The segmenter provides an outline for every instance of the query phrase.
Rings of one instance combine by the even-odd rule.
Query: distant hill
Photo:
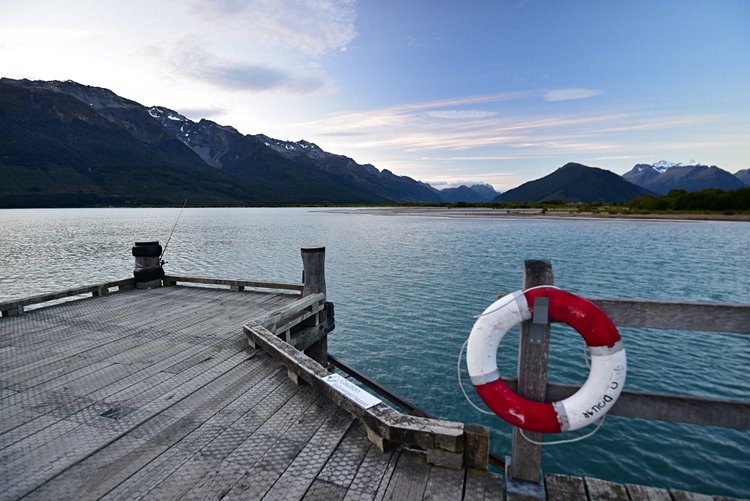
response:
[[[745,169],[735,172],[734,175],[737,178],[748,186],[750,186],[750,167],[749,169]]]
[[[699,191],[710,188],[717,188],[725,190],[734,190],[745,186],[744,182],[734,175],[715,166],[704,165],[693,161],[685,163],[673,163],[665,161],[661,161],[654,164],[637,164],[628,172],[621,176],[628,181],[659,194],[666,194],[673,189],[682,189],[688,192]]]
[[[161,107],[148,108],[105,89],[82,85],[72,81],[52,82],[4,79],[0,80],[0,164],[0,207],[25,207],[123,205],[179,205],[187,197],[192,205],[261,205],[438,202],[442,200],[438,192],[425,183],[368,165],[361,165],[346,157],[329,153],[306,141],[292,143],[263,136],[244,135],[235,129],[208,120],[192,121],[174,111]]]
[[[502,193],[495,201],[507,203],[518,202],[540,202],[556,200],[569,203],[604,203],[627,202],[636,197],[651,194],[651,192],[626,181],[622,177],[607,170],[575,163],[569,163],[550,174],[539,179],[525,183],[518,187]]]
[[[442,201],[451,203],[460,202],[465,202],[478,203],[489,202],[496,198],[499,194],[493,187],[487,184],[478,184],[470,186],[463,185],[453,188],[446,188],[439,191]]]

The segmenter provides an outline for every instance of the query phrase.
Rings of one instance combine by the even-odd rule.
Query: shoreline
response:
[[[750,214],[735,214],[731,215],[721,214],[614,214],[605,213],[554,211],[543,213],[538,209],[511,209],[461,208],[428,207],[369,207],[365,208],[333,208],[321,211],[341,214],[364,215],[397,216],[428,217],[455,218],[534,218],[561,219],[593,219],[679,221],[711,221],[750,222]]]

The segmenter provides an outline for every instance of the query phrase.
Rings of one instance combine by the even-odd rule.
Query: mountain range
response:
[[[490,185],[477,184],[439,190],[426,183],[366,164],[362,165],[347,156],[331,153],[308,141],[285,141],[262,135],[246,135],[231,127],[204,119],[195,122],[173,110],[159,106],[147,107],[107,90],[74,82],[17,80],[1,78],[0,89],[0,207],[78,207],[87,206],[180,205],[187,198],[191,205],[232,206],[270,206],[304,204],[363,204],[469,202],[536,202],[555,199],[567,202],[624,202],[650,192],[664,193],[675,188],[694,190],[712,186],[730,190],[750,182],[748,168],[733,175],[714,166],[661,163],[639,164],[622,177],[603,169],[570,163],[544,177],[500,194]]]
[[[628,181],[658,194],[665,194],[674,189],[682,189],[689,192],[698,191],[709,188],[717,188],[725,190],[734,190],[748,186],[747,175],[748,170],[738,172],[734,175],[716,166],[704,165],[691,160],[690,162],[676,163],[661,161],[654,164],[637,164],[628,172],[621,176]]]
[[[0,143],[0,206],[175,205],[187,198],[195,205],[372,204],[444,201],[443,192],[409,177],[357,163],[349,157],[326,152],[313,143],[281,141],[262,135],[244,135],[235,129],[205,119],[195,122],[172,110],[158,106],[148,108],[105,89],[82,85],[75,82],[13,80],[4,78],[0,82],[0,125],[3,131]],[[477,190],[461,187],[477,201],[489,201],[498,193],[478,185]],[[452,201],[454,193],[447,190],[446,197]]]

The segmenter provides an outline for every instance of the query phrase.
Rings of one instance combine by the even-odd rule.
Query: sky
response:
[[[309,140],[326,150],[443,187],[485,182],[503,191],[548,174],[569,161],[625,173],[637,163],[694,160],[733,172],[750,167],[750,1],[698,0],[482,1],[430,0],[0,0],[0,76],[17,79],[68,80],[105,88],[147,106],[166,106],[196,121],[205,118],[249,134],[264,134],[281,140]]]

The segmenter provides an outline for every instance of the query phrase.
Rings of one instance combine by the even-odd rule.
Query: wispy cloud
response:
[[[189,0],[190,12],[202,23],[209,23],[223,31],[230,29],[236,33],[241,33],[259,43],[292,48],[311,54],[321,54],[334,50],[345,50],[357,35],[355,26],[356,12],[355,0]]]
[[[360,112],[347,112],[334,114],[324,119],[298,124],[299,128],[313,128],[324,134],[341,134],[353,130],[365,131],[381,127],[393,127],[411,124],[422,116],[431,117],[431,113],[447,111],[446,108],[511,101],[530,98],[538,94],[533,91],[518,91],[451,98],[447,99],[407,103],[385,108]]]
[[[453,120],[466,120],[490,118],[498,115],[498,112],[475,110],[439,110],[428,112],[428,115],[434,118],[439,118]]]
[[[443,173],[455,167],[458,172],[451,172],[449,182],[468,179],[475,174],[498,165],[517,166],[535,162],[594,161],[627,161],[626,154],[635,155],[633,143],[648,144],[653,129],[677,136],[689,127],[704,123],[712,118],[700,115],[658,115],[650,111],[643,111],[602,108],[589,111],[561,111],[554,105],[535,107],[533,113],[520,113],[516,101],[527,99],[542,101],[546,94],[542,90],[517,92],[455,97],[449,99],[406,103],[378,109],[334,114],[324,119],[298,125],[299,129],[319,138],[322,146],[333,151],[347,151],[359,161],[373,163],[380,168],[392,164],[400,169],[395,171],[432,181],[437,181],[433,174],[436,164]],[[524,181],[522,173],[503,178],[496,175],[482,179],[498,187],[509,187]],[[583,91],[566,93],[566,97],[583,96]],[[408,158],[396,166],[394,158]]]
[[[326,77],[322,75],[297,73],[282,67],[259,63],[233,61],[219,57],[195,45],[186,46],[182,45],[167,56],[176,71],[192,78],[229,90],[240,90],[260,92],[277,90],[295,94],[310,94],[322,90],[328,83]]]
[[[570,88],[566,89],[561,89],[551,90],[544,93],[544,99],[549,102],[565,101],[570,100],[579,100],[598,96],[604,94],[604,91],[597,89],[575,88]]]
[[[227,110],[223,108],[217,107],[195,108],[186,108],[182,107],[179,111],[181,114],[193,120],[199,120],[203,118],[216,118],[220,117],[225,114]]]

